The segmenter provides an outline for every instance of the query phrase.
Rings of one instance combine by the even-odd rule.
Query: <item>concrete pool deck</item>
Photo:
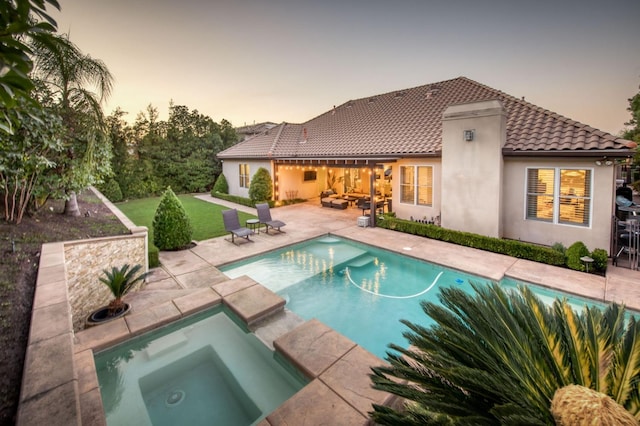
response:
[[[609,265],[606,278],[520,259],[396,232],[380,228],[364,228],[356,225],[360,210],[353,208],[343,210],[323,208],[317,203],[308,203],[272,209],[272,216],[287,223],[283,233],[257,234],[252,237],[254,241],[233,245],[224,237],[200,242],[191,250],[179,252],[162,252],[160,257],[163,267],[156,280],[146,285],[147,292],[155,288],[187,289],[204,285],[209,282],[229,279],[216,269],[222,265],[329,233],[495,280],[505,277],[534,283],[599,300],[623,303],[630,308],[640,310],[640,288],[636,288],[640,278],[640,272]],[[313,381],[264,420],[263,425],[291,424],[293,418],[296,424],[320,424],[327,419],[329,412],[334,415],[332,424],[363,424],[367,422],[366,413],[372,410],[371,402],[382,403],[386,396],[370,388],[369,366],[379,365],[385,362],[316,320],[306,321],[291,319],[295,314],[283,314],[289,316],[282,326],[277,320],[270,326],[279,329],[265,338],[265,330],[258,326],[255,332],[268,344],[272,344]],[[228,205],[254,214],[254,209]],[[207,196],[200,197],[219,204],[224,203]],[[335,423],[336,419],[343,419],[345,423]],[[330,338],[323,333],[330,331]],[[158,293],[150,298],[161,297]]]
[[[378,228],[364,228],[356,226],[361,210],[354,208],[343,210],[324,208],[317,201],[302,204],[272,209],[272,216],[287,223],[283,233],[257,234],[249,242],[233,245],[226,236],[200,242],[193,249],[177,252],[161,252],[162,267],[153,271],[144,289],[127,297],[134,310],[123,319],[63,337],[73,339],[69,353],[73,360],[71,368],[56,358],[55,352],[50,359],[34,359],[31,369],[40,375],[26,388],[32,395],[39,395],[40,386],[56,389],[48,397],[53,398],[50,405],[44,400],[32,400],[46,408],[35,417],[19,417],[19,424],[36,424],[47,419],[58,419],[60,424],[106,424],[93,361],[93,350],[102,349],[133,336],[219,303],[225,303],[269,346],[282,353],[309,378],[310,383],[262,421],[261,426],[289,424],[365,424],[372,403],[383,403],[389,395],[370,389],[369,368],[384,362],[317,320],[305,321],[284,308],[283,300],[246,276],[231,280],[217,269],[221,265],[329,233],[495,280],[505,277],[534,283],[603,301],[615,301],[640,311],[640,272],[610,265],[605,277],[545,265]],[[255,213],[254,209],[234,205],[203,195],[198,198]],[[75,387],[80,397],[77,405],[72,402],[70,387]],[[58,276],[50,273],[49,279],[59,283]],[[39,335],[32,322],[31,334]],[[64,397],[65,404],[52,403]],[[45,333],[48,323],[40,323]],[[52,299],[46,303],[63,302]]]
[[[170,280],[160,284],[150,284],[146,289],[164,285],[175,288],[189,288],[196,285],[201,275],[215,274],[221,279],[228,279],[217,270],[219,266],[329,233],[420,259],[494,280],[499,280],[505,277],[533,283],[606,302],[624,303],[629,309],[640,310],[640,286],[633,285],[640,282],[640,271],[608,264],[606,277],[589,274],[448,243],[380,228],[364,228],[356,225],[360,210],[354,207],[343,210],[321,207],[319,202],[306,203],[272,209],[272,216],[287,223],[283,233],[279,234],[272,231],[267,236],[264,231],[251,237],[255,242],[235,245],[227,241],[228,237],[221,237],[201,242],[191,250],[176,252],[162,252],[160,256],[163,267],[157,274],[167,273],[163,277]],[[224,201],[203,195],[198,198],[224,205]],[[229,206],[255,214],[255,209],[229,204]],[[620,265],[624,265],[625,259],[620,259]]]

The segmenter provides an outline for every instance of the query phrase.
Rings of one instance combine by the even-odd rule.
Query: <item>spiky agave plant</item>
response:
[[[109,316],[113,315],[121,311],[124,307],[124,303],[122,299],[137,283],[145,279],[148,273],[144,273],[137,275],[139,270],[143,267],[139,264],[132,267],[128,264],[126,264],[119,268],[114,266],[110,271],[106,269],[103,270],[104,277],[100,277],[100,281],[106,285],[110,290],[114,298],[109,304]]]
[[[547,306],[525,286],[516,291],[506,291],[494,284],[489,286],[473,285],[476,295],[468,294],[457,288],[443,288],[440,298],[442,306],[422,301],[422,308],[436,323],[428,328],[403,320],[410,331],[403,333],[412,346],[407,349],[392,344],[387,354],[388,366],[375,367],[371,376],[375,388],[400,396],[406,401],[402,410],[376,405],[370,416],[379,424],[401,424],[405,425],[434,424],[452,425],[483,424],[554,425],[550,404],[556,390],[571,384],[581,385],[609,396],[633,415],[640,419],[640,324],[632,317],[627,318],[624,308],[612,303],[604,311],[596,307],[585,307],[580,314],[573,310],[566,299],[556,299],[552,306]]]

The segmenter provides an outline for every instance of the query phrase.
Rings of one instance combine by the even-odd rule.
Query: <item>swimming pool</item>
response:
[[[262,342],[235,322],[232,315],[224,308],[218,307],[176,322],[169,326],[133,339],[108,350],[95,354],[95,361],[107,423],[111,425],[135,424],[140,425],[203,425],[218,424],[251,425],[257,423],[305,385],[306,381],[300,373],[266,347]]]
[[[439,288],[455,286],[469,292],[473,291],[470,283],[490,283],[488,279],[465,273],[371,246],[331,236],[326,236],[221,267],[221,271],[231,278],[247,275],[287,300],[286,307],[306,320],[316,318],[349,338],[380,358],[385,358],[388,344],[393,343],[406,348],[407,343],[401,334],[408,329],[399,320],[404,319],[428,327],[433,322],[421,309],[420,302],[424,300],[438,303]],[[543,300],[550,301],[560,296],[567,297],[576,309],[581,309],[584,304],[595,304],[596,302],[537,286],[531,287]],[[511,280],[503,280],[502,285],[515,288],[519,283]]]

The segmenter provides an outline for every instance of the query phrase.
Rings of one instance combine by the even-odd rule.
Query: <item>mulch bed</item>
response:
[[[78,196],[78,203],[82,215],[78,217],[63,216],[64,201],[49,202],[37,213],[29,217],[25,217],[20,225],[10,224],[0,219],[0,425],[14,425],[16,415],[22,378],[22,370],[29,330],[34,292],[39,260],[40,250],[43,243],[127,234],[128,231],[102,202],[92,192],[88,191]]]

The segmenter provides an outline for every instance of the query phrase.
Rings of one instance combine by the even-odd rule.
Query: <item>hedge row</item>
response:
[[[557,266],[565,266],[566,256],[562,253],[551,248],[513,240],[508,240],[446,229],[436,225],[420,223],[384,215],[384,219],[376,221],[376,225],[383,228],[420,236],[460,245],[507,255],[518,258],[525,259]]]
[[[269,202],[270,207],[274,207],[275,203],[273,200],[265,201],[254,201],[248,198],[217,192],[212,191],[211,194],[212,197],[217,198],[228,201],[238,204],[250,207],[255,207],[255,204],[261,204],[259,203]]]
[[[221,199],[250,207],[255,207],[255,203],[256,204],[267,202],[272,209],[275,205],[275,201],[272,200],[266,201],[255,202],[248,198],[241,197],[212,191],[211,194],[212,197]],[[301,198],[297,198],[293,199],[285,200],[280,200],[279,204],[283,206],[307,202],[306,201],[308,200]]]

